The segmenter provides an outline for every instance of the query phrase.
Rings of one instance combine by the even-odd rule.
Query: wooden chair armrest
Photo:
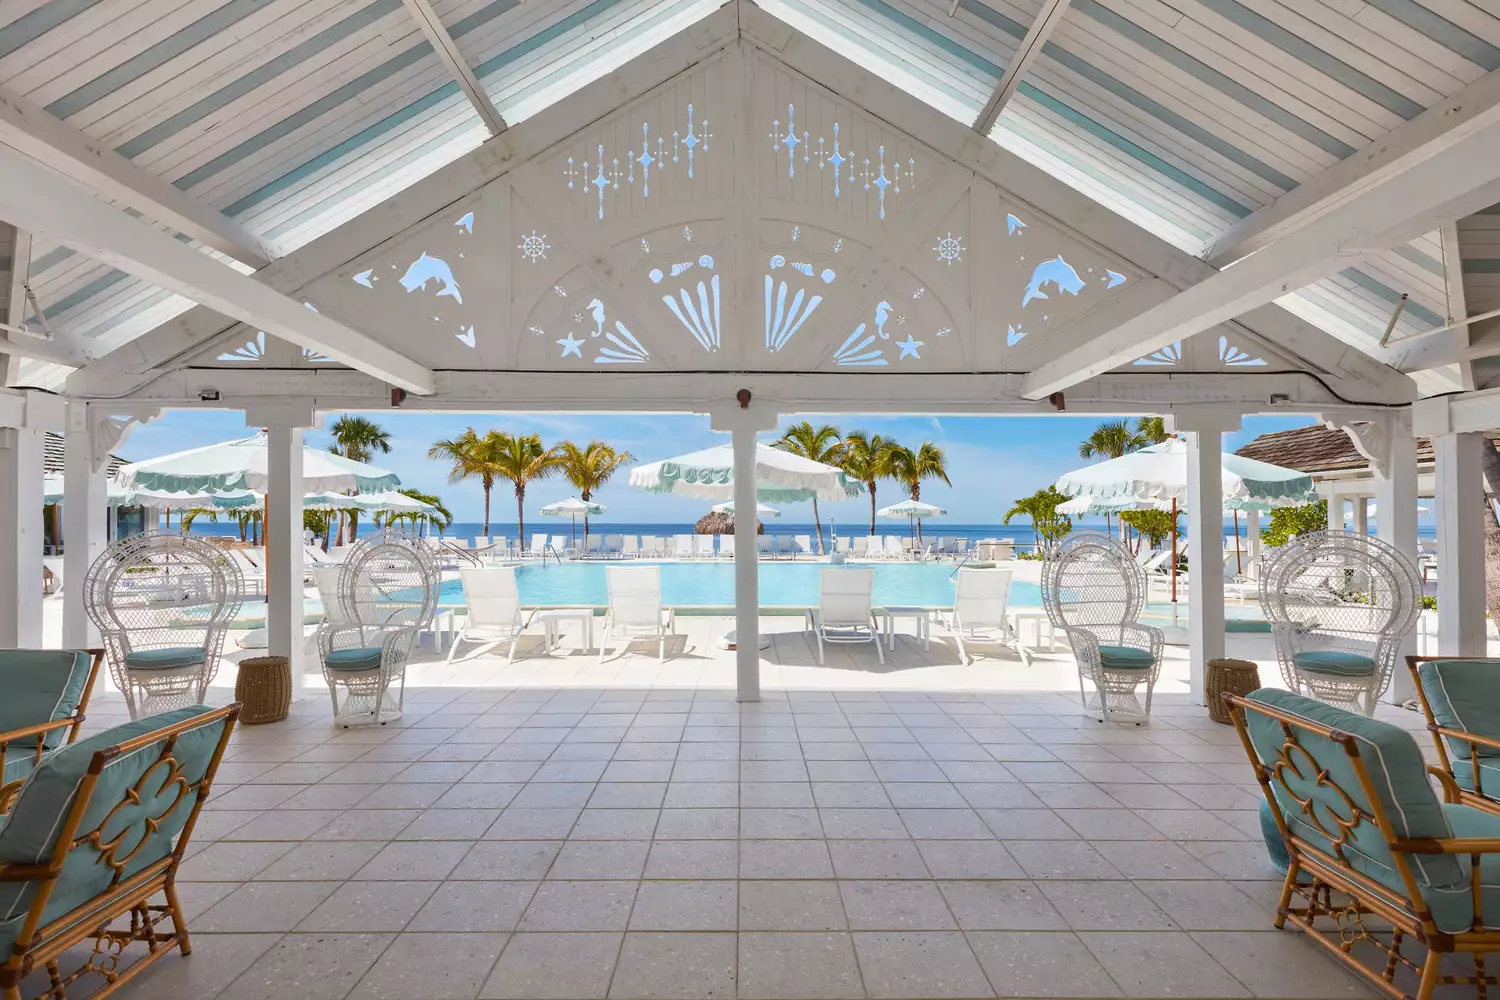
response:
[[[1440,736],[1461,740],[1492,749],[1500,751],[1500,739],[1486,736],[1459,729],[1452,729],[1436,725],[1432,730]]]
[[[0,732],[0,749],[15,743],[33,737],[42,736],[53,731],[70,727],[83,718],[82,714],[75,714],[63,718],[10,731]]]
[[[1448,839],[1395,840],[1391,845],[1392,849],[1405,853],[1424,854],[1479,855],[1495,853],[1500,855],[1500,838],[1452,838]]]
[[[1444,802],[1452,804],[1461,802],[1461,790],[1453,776],[1447,771],[1441,768],[1428,765],[1427,770],[1429,774],[1437,779],[1442,788]]]

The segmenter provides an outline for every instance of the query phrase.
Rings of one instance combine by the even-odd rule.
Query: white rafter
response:
[[[1478,131],[1500,123],[1500,70],[1493,71],[1480,79],[1226,229],[1203,256],[1212,264],[1221,268],[1304,227],[1370,185],[1375,185],[1416,167]]]
[[[114,208],[14,151],[0,146],[0,218],[106,262],[116,268],[183,295],[276,336],[308,348],[414,393],[432,392],[432,372],[368,336],[315,311]]]
[[[1042,6],[992,94],[973,125],[974,129],[984,135],[989,134],[1032,64],[1041,54],[1047,38],[1062,21],[1070,0],[1043,0]]]
[[[1441,243],[1445,282],[1448,323],[1458,323],[1454,328],[1458,343],[1462,348],[1470,345],[1470,325],[1466,321],[1469,315],[1462,266],[1462,260],[1457,221],[1443,225],[1439,230]],[[1458,362],[1461,383],[1465,390],[1474,390],[1476,386],[1472,361],[1465,359]]]
[[[1500,200],[1500,104],[1490,114],[1462,116],[1450,133],[1434,136],[1427,147],[1406,157],[1400,170],[1392,167],[1362,178],[1322,200],[1320,209],[1296,225],[1286,225],[1269,243],[1161,304],[1118,317],[1115,327],[1089,343],[1049,352],[1028,377],[1026,394],[1037,399],[1127,363],[1164,345],[1191,336],[1354,264],[1361,258],[1399,245]]]
[[[485,124],[491,135],[498,135],[507,128],[507,124],[487,95],[450,34],[428,0],[403,0],[406,6],[419,27]]]
[[[266,265],[273,256],[258,238],[232,219],[192,198],[165,179],[152,174],[26,99],[0,88],[0,142],[34,159],[104,198],[122,203],[256,270]]]

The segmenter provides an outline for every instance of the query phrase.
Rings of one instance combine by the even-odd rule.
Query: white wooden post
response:
[[[1388,461],[1383,478],[1376,468],[1375,490],[1377,537],[1394,547],[1409,559],[1415,568],[1418,563],[1417,534],[1417,473],[1416,440],[1407,428],[1399,428],[1392,436]],[[1418,653],[1416,635],[1413,631],[1403,638],[1392,680],[1387,697],[1390,702],[1398,705],[1417,695],[1405,664],[1405,656]]]
[[[1179,431],[1187,431],[1187,503],[1189,554],[1189,680],[1191,697],[1200,704],[1204,703],[1207,660],[1223,657],[1225,648],[1223,499],[1222,490],[1222,434],[1240,429],[1240,415],[1213,411],[1179,413],[1174,424]]]
[[[1435,502],[1437,510],[1439,653],[1443,655],[1476,656],[1485,654],[1485,571],[1484,548],[1479,539],[1484,497],[1480,435],[1473,432],[1438,435],[1434,440],[1436,456]]]
[[[44,432],[64,430],[64,408],[62,398],[25,390],[0,390],[0,648],[37,648],[42,646],[43,530],[43,480]]]
[[[1326,529],[1330,531],[1343,531],[1345,526],[1344,511],[1344,496],[1331,486],[1327,502]]]
[[[760,701],[760,653],[758,583],[756,462],[757,432],[775,429],[777,414],[758,407],[749,407],[750,393],[742,389],[740,407],[714,411],[711,417],[713,430],[731,432],[734,470],[733,485],[735,512],[735,552],[734,557],[736,606],[735,626],[737,701],[746,702]]]
[[[1368,498],[1364,496],[1356,496],[1352,498],[1353,508],[1353,531],[1360,535],[1368,535]]]
[[[316,425],[312,411],[295,408],[246,411],[247,425],[265,428],[268,438],[268,477],[264,534],[267,557],[267,593],[266,624],[269,655],[286,657],[291,661],[294,698],[302,694],[305,640],[303,622],[304,615],[303,484],[303,428]]]
[[[84,601],[84,582],[89,569],[107,545],[109,507],[107,493],[107,450],[102,462],[97,460],[95,435],[87,402],[69,402],[67,406],[67,434],[65,438],[63,517],[64,531],[63,627],[62,640],[66,648],[97,648],[100,642],[98,630],[88,616]]]

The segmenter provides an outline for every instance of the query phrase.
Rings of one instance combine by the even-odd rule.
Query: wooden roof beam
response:
[[[45,236],[156,285],[189,297],[208,307],[415,393],[432,392],[433,372],[364,334],[327,317],[111,206],[13,150],[0,145],[0,216],[27,231]]]
[[[1047,38],[1062,21],[1070,0],[1044,0],[1041,8],[985,106],[972,126],[976,131],[987,136],[993,128],[1030,67],[1041,54]]]
[[[450,34],[428,0],[403,0],[415,21],[482,120],[492,137],[504,131],[508,126],[484,90]]]
[[[258,271],[274,256],[255,235],[230,218],[191,197],[165,179],[145,171],[131,161],[24,98],[0,88],[0,143],[45,165],[105,199],[122,203]]]

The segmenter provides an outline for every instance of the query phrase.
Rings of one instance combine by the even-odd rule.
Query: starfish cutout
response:
[[[898,360],[907,358],[909,356],[915,359],[921,360],[917,350],[923,346],[925,342],[915,341],[910,334],[904,342],[895,342],[895,346],[901,349]]]
[[[556,341],[562,348],[561,357],[565,358],[571,354],[571,355],[581,358],[581,347],[584,342],[576,339],[570,331],[565,338]]]

